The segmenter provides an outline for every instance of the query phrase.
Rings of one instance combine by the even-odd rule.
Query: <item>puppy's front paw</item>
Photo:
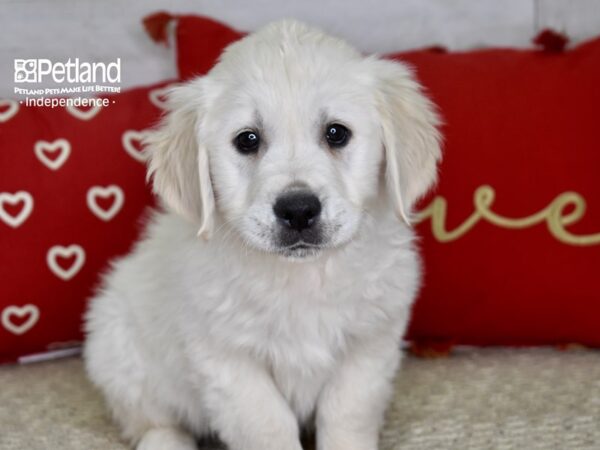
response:
[[[193,436],[181,430],[173,428],[154,428],[146,432],[136,447],[136,450],[198,450]]]
[[[378,450],[378,435],[371,433],[357,433],[346,430],[339,430],[339,432],[331,433],[321,433],[320,437],[318,440],[317,450]]]

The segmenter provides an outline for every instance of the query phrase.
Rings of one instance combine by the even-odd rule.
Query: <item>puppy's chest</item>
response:
[[[356,271],[344,270],[342,274],[300,267],[296,273],[285,273],[274,271],[265,277],[265,271],[247,268],[242,278],[233,271],[230,281],[203,290],[205,311],[207,330],[221,345],[244,351],[265,364],[282,393],[300,419],[309,418],[322,387],[333,374],[355,341],[395,324],[393,318],[403,303],[390,279],[398,278],[380,269]]]
[[[352,339],[367,332],[388,316],[381,311],[385,306],[384,294],[379,282],[355,276],[332,280],[315,271],[307,272],[299,276],[264,279],[239,284],[232,282],[228,286],[225,300],[211,313],[215,315],[214,323],[219,323],[219,333],[226,332],[230,344],[247,350],[276,367],[296,371],[326,369],[334,364],[344,352]]]
[[[281,301],[281,308],[274,308],[257,315],[254,331],[251,336],[241,337],[253,343],[251,350],[268,367],[277,386],[298,418],[302,422],[308,418],[314,410],[319,394],[323,387],[332,376],[349,348],[355,331],[354,326],[361,314],[369,314],[360,304],[358,295],[350,296],[349,292],[341,304],[330,299],[332,293],[321,287],[321,292],[317,293],[298,290],[295,295],[286,295],[270,298],[274,302]]]

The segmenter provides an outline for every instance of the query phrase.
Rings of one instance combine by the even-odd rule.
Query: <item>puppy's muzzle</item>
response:
[[[280,226],[280,241],[282,246],[291,246],[297,244],[307,244],[316,245],[320,243],[321,239],[321,233],[319,229],[319,219],[322,208],[321,202],[317,196],[309,191],[295,191],[293,192],[285,193],[278,197],[273,207],[274,213]]]

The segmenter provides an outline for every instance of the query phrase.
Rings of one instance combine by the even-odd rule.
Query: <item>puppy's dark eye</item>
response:
[[[344,126],[340,124],[333,123],[328,125],[326,129],[325,137],[330,147],[334,148],[338,148],[342,147],[346,145],[351,135],[350,130]]]
[[[238,151],[243,154],[250,154],[255,153],[258,151],[260,143],[260,138],[258,133],[254,131],[244,131],[236,136],[234,140],[234,144]]]

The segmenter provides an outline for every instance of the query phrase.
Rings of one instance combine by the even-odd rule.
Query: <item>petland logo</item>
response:
[[[48,59],[14,59],[14,83],[40,83],[44,81],[49,77],[56,83],[120,83],[121,79],[121,61],[119,57],[115,62],[106,63],[96,62],[92,63],[88,62],[80,62],[79,57],[72,60],[70,58],[65,62],[53,62]]]
[[[48,59],[14,59],[14,94],[25,98],[19,102],[25,106],[52,107],[104,107],[116,102],[106,97],[107,93],[120,93],[122,88],[118,85],[121,81],[121,58],[108,63],[98,62],[92,63],[69,58],[66,62],[53,62]]]

